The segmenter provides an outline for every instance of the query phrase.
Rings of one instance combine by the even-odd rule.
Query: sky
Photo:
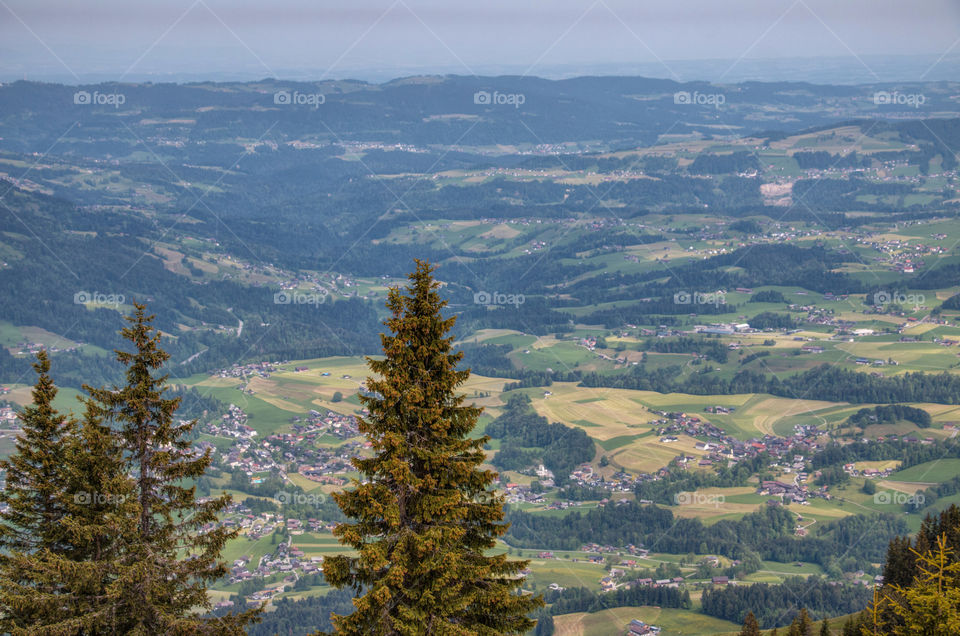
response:
[[[638,74],[683,80],[740,81],[744,79],[837,79],[841,81],[956,79],[960,68],[960,0],[537,0],[486,0],[468,3],[455,0],[352,0],[336,3],[323,0],[99,0],[0,0],[0,80],[31,79],[76,83],[107,80],[253,79],[267,77],[307,79],[364,79],[377,82],[398,76],[451,73],[465,75],[513,74],[558,77],[591,74]]]

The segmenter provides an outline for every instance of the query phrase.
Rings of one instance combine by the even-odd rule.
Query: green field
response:
[[[960,459],[947,458],[920,464],[891,474],[889,480],[894,481],[925,483],[939,483],[960,475]]]

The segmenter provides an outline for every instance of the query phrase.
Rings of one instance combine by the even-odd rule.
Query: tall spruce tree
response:
[[[5,509],[0,515],[0,546],[4,551],[31,552],[46,548],[56,552],[66,549],[64,531],[60,523],[65,514],[63,495],[66,483],[63,471],[62,447],[75,424],[54,408],[52,403],[58,391],[49,374],[50,363],[46,350],[41,350],[33,367],[38,377],[32,391],[33,402],[18,414],[22,429],[15,440],[15,452],[6,461],[0,461],[0,469],[6,472],[6,488],[0,492],[0,504],[5,504]],[[0,566],[4,559],[0,555]]]
[[[126,318],[131,323],[120,332],[134,346],[134,352],[117,351],[117,360],[126,367],[126,385],[109,389],[84,386],[89,394],[88,408],[92,417],[107,424],[116,435],[133,480],[131,496],[136,508],[136,522],[130,538],[125,542],[120,570],[111,589],[112,630],[127,634],[192,633],[243,634],[243,626],[255,617],[257,611],[217,618],[203,618],[195,612],[200,608],[211,608],[206,585],[228,572],[220,557],[224,544],[237,533],[216,524],[218,513],[231,503],[228,495],[202,502],[195,499],[195,488],[183,485],[202,476],[211,462],[209,450],[200,455],[192,451],[189,435],[197,422],[182,422],[174,419],[181,398],[165,398],[167,375],[155,374],[170,357],[160,346],[161,335],[151,324],[154,317],[146,315],[144,305],[135,303],[134,315]]]
[[[794,619],[791,624],[788,631],[788,636],[813,636],[812,630],[813,630],[812,624],[806,608],[801,608],[799,613]]]
[[[439,296],[431,264],[418,260],[405,290],[391,289],[387,303],[392,316],[384,322],[392,334],[381,334],[385,360],[367,359],[375,376],[366,381],[369,394],[359,397],[370,413],[358,424],[371,443],[374,457],[352,461],[364,480],[355,480],[352,489],[333,495],[339,506],[354,521],[338,525],[333,534],[359,552],[358,557],[338,556],[325,559],[323,569],[327,581],[338,588],[348,586],[361,595],[354,600],[355,610],[351,615],[334,617],[335,634],[358,636],[404,634],[470,635],[521,634],[535,625],[527,616],[543,604],[541,598],[519,592],[526,561],[509,561],[505,555],[485,556],[509,527],[503,520],[503,498],[492,493],[495,472],[480,469],[487,437],[469,438],[482,409],[464,404],[464,396],[455,392],[469,377],[469,371],[456,369],[463,353],[451,353],[453,338],[448,335],[456,319],[440,315],[446,303]]]
[[[0,493],[0,504],[4,504],[0,519],[0,630],[12,632],[43,620],[50,608],[39,599],[56,592],[57,583],[36,575],[43,553],[64,553],[70,548],[62,521],[67,514],[67,503],[64,496],[67,482],[63,470],[63,446],[75,423],[58,412],[52,405],[58,391],[49,374],[50,364],[47,352],[41,349],[33,366],[38,377],[32,391],[33,402],[18,414],[21,430],[16,439],[14,452],[7,460],[0,462],[0,469],[6,472],[6,486]]]
[[[745,618],[742,628],[738,636],[760,636],[759,624],[755,616],[752,611],[749,611]]]

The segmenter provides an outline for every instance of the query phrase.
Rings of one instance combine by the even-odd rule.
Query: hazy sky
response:
[[[917,69],[935,67],[930,76],[944,76],[944,65],[955,64],[960,50],[960,0],[486,0],[470,3],[447,0],[260,0],[0,0],[0,74],[7,79],[23,77],[77,82],[78,78],[140,79],[153,76],[230,74],[238,77],[299,76],[335,78],[352,77],[377,79],[419,73],[490,74],[500,72],[548,76],[603,72],[643,72],[682,80],[694,79],[699,67],[681,61],[710,59],[727,61],[709,68],[710,79],[742,77],[756,60],[824,56],[841,59],[869,74],[883,75],[877,56],[925,55]]]

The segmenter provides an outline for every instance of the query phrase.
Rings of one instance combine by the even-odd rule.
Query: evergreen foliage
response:
[[[440,299],[430,264],[419,260],[405,290],[391,289],[387,303],[391,315],[384,323],[392,333],[381,336],[385,359],[367,361],[374,375],[366,383],[371,393],[360,398],[369,413],[358,424],[371,443],[374,457],[352,461],[364,479],[355,481],[352,489],[333,495],[343,512],[354,521],[337,525],[333,534],[360,554],[355,557],[341,555],[325,559],[323,569],[326,579],[337,588],[348,587],[358,593],[353,614],[334,616],[336,634],[489,634],[524,633],[536,624],[526,616],[543,604],[542,600],[519,591],[526,562],[484,555],[509,528],[503,521],[502,499],[490,490],[496,473],[478,468],[486,459],[482,448],[488,439],[468,437],[482,409],[464,404],[464,397],[455,392],[468,378],[469,370],[456,370],[462,355],[451,351],[453,337],[447,335],[456,320],[440,315],[446,302]]]

